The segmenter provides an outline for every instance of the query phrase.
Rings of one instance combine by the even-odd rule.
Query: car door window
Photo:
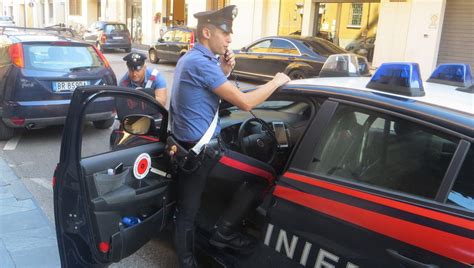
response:
[[[471,149],[469,150],[456,180],[453,187],[448,196],[448,203],[467,209],[474,212],[474,176],[473,172],[474,160],[474,151],[471,144]]]
[[[179,30],[177,30],[174,37],[174,42],[187,42],[186,39],[186,32]]]
[[[174,30],[166,32],[163,36],[163,41],[166,42],[172,42],[174,41],[175,31]]]
[[[264,40],[250,47],[249,46],[248,52],[255,53],[269,53],[270,51],[270,46],[272,41],[270,40]]]
[[[161,123],[162,116],[157,105],[149,101],[147,101],[135,96],[125,96],[124,95],[111,97],[100,97],[90,102],[86,108],[83,120],[85,121],[82,138],[82,156],[83,158],[115,151],[126,149],[159,141]],[[155,125],[154,132],[142,135],[133,135],[123,130],[122,122],[129,115],[143,115],[153,118]],[[142,119],[139,123],[146,121]],[[137,123],[137,128],[141,125]]]
[[[361,109],[345,105],[340,105],[312,156],[312,161],[308,167],[308,171],[318,175],[356,182],[427,198],[434,199],[459,141],[440,132],[409,121],[369,110]]]
[[[271,44],[270,48],[272,53],[289,54],[294,55],[298,55],[299,53],[297,49],[294,45],[289,42],[285,40],[279,39],[275,39]]]

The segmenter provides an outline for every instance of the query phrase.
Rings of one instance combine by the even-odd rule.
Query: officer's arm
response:
[[[156,101],[158,101],[164,107],[165,107],[167,99],[167,92],[166,88],[157,88],[159,89],[155,89],[154,94],[155,92],[155,97]]]
[[[247,111],[252,109],[263,102],[279,87],[285,84],[291,80],[285,74],[281,73],[277,73],[273,79],[265,84],[259,87],[255,90],[245,93],[242,92],[228,81],[216,88],[213,92],[218,95],[223,99],[236,106],[242,110]]]

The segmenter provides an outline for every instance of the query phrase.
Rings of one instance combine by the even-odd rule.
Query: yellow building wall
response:
[[[280,3],[279,22],[278,31],[278,35],[287,35],[294,32],[299,31],[301,32],[302,20],[302,7],[298,9],[297,3],[300,4],[303,2],[300,0],[281,0]]]
[[[375,36],[377,29],[377,25],[379,14],[380,3],[363,3],[362,18],[360,27],[354,27],[350,25],[352,17],[351,14],[352,3],[341,3],[341,10],[339,26],[337,33],[340,47],[344,47],[353,40],[366,36]],[[326,31],[336,33],[338,6],[336,3],[326,4],[325,14],[322,15],[320,31]]]

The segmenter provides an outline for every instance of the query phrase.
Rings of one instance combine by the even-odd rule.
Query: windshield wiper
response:
[[[101,66],[78,66],[80,67],[75,67],[68,69],[71,71],[75,71],[84,70],[98,68],[103,67]]]

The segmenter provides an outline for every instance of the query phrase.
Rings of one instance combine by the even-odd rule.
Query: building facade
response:
[[[3,0],[1,14],[13,16],[18,26],[39,27],[63,23],[81,32],[94,22],[99,20],[116,21],[126,23],[131,32],[132,40],[137,44],[151,45],[170,27],[180,25],[195,27],[197,22],[192,14],[202,11],[219,9],[227,5],[236,5],[240,13],[235,20],[232,48],[238,49],[264,36],[298,34],[325,38],[344,48],[355,40],[364,40],[371,37],[375,42],[372,46],[372,64],[376,67],[385,62],[395,61],[416,62],[420,64],[423,78],[427,77],[438,64],[449,62],[465,62],[474,65],[474,0],[468,0]]]

